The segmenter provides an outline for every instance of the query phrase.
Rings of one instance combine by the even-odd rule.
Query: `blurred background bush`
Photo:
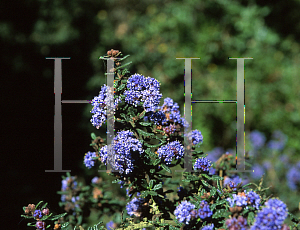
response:
[[[228,57],[252,57],[254,60],[245,60],[245,119],[246,149],[255,157],[253,161],[256,174],[248,175],[257,180],[264,171],[268,177],[266,184],[272,184],[272,193],[282,199],[297,214],[299,202],[299,189],[300,165],[295,164],[300,160],[300,113],[299,43],[300,39],[300,0],[282,1],[257,0],[245,1],[219,0],[197,0],[173,1],[169,0],[115,1],[75,0],[71,1],[51,0],[24,0],[17,4],[7,1],[0,2],[0,25],[2,89],[2,102],[6,109],[3,116],[7,116],[7,121],[3,126],[6,133],[5,150],[9,151],[10,142],[15,146],[15,153],[7,161],[13,160],[15,168],[6,170],[3,177],[9,190],[13,190],[12,194],[18,197],[16,207],[10,209],[12,216],[21,211],[21,207],[36,200],[58,201],[60,197],[56,195],[48,198],[51,193],[60,189],[61,176],[56,173],[45,173],[44,169],[52,169],[48,162],[53,162],[53,73],[53,61],[44,57],[71,57],[71,60],[64,60],[62,65],[63,73],[63,89],[62,100],[90,100],[97,95],[102,85],[106,83],[104,63],[97,58],[113,48],[131,55],[128,60],[133,62],[129,69],[133,73],[138,73],[155,78],[160,81],[163,98],[169,97],[179,104],[182,116],[184,112],[184,61],[175,59],[181,57],[200,57],[201,59],[192,61],[192,100],[236,100],[236,60],[229,60]],[[192,128],[200,130],[204,138],[202,148],[204,152],[209,152],[218,147],[235,152],[236,138],[236,105],[225,103],[193,103]],[[78,173],[87,174],[92,179],[93,173],[84,168],[83,161],[84,152],[91,151],[90,142],[90,132],[95,132],[95,128],[89,123],[91,104],[63,104],[63,169],[72,169],[72,174]],[[53,178],[53,188],[38,187],[37,178],[42,181],[44,177]],[[17,143],[13,140],[17,126],[20,139]],[[96,134],[105,136],[105,125]],[[20,188],[17,192],[11,183],[16,183]],[[254,147],[259,140],[264,144]],[[264,136],[263,141],[258,139],[260,134]],[[30,132],[31,138],[24,138]],[[39,175],[32,176],[32,171]],[[30,163],[31,171],[27,171]]]

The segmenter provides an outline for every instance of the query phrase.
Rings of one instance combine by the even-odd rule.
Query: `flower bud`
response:
[[[44,215],[49,215],[49,209],[47,208],[45,209],[43,209],[42,212]]]

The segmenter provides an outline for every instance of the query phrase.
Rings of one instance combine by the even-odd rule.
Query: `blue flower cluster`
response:
[[[212,225],[207,225],[200,229],[203,230],[213,230],[214,228],[214,224],[210,224]]]
[[[148,121],[149,120],[153,122],[154,122],[155,125],[162,125],[166,124],[166,119],[165,114],[161,111],[154,112],[150,111],[150,114],[148,116],[144,116],[144,121]]]
[[[97,157],[96,152],[92,152],[88,151],[85,155],[84,159],[84,163],[87,168],[90,168],[94,166],[96,159],[93,159]]]
[[[145,199],[141,197],[134,197],[126,206],[127,213],[131,216],[135,216],[140,217],[142,213],[142,207],[145,202]],[[138,193],[137,196],[140,196],[140,193]]]
[[[37,219],[41,219],[43,215],[41,210],[35,210],[33,216],[33,217]]]
[[[230,219],[227,219],[226,222],[225,222],[228,228],[231,229],[247,230],[248,229],[247,225],[247,221],[245,217],[239,216],[237,220],[235,217],[234,217]]]
[[[77,187],[77,181],[74,179],[76,179],[75,176],[70,177],[72,178],[68,177],[65,178],[67,179],[62,180],[62,185],[61,190],[64,191],[68,190],[69,189],[76,189]]]
[[[247,204],[247,198],[248,197],[239,195],[233,194],[232,193],[233,198],[229,198],[225,199],[229,202],[230,207],[233,207],[234,205],[239,206],[246,206]]]
[[[143,107],[145,108],[146,112],[154,111],[156,110],[162,96],[163,95],[159,92],[160,88],[159,83],[156,79],[149,77],[145,77],[139,74],[135,74],[128,78],[127,83],[127,89],[129,89],[124,92],[125,98],[125,102],[126,102],[135,106],[136,107],[141,104],[142,101],[143,103]]]
[[[286,175],[287,182],[290,189],[293,190],[297,190],[297,189],[300,184],[300,160],[296,165],[290,168]]]
[[[201,217],[199,218],[204,219],[212,216],[213,212],[210,209],[210,207],[207,201],[202,200],[200,204],[200,209],[197,210],[199,211],[194,211],[193,214],[194,217]]]
[[[189,127],[189,125],[187,121],[183,118],[180,116],[180,112],[179,107],[177,103],[173,103],[173,101],[172,99],[167,97],[167,98],[164,99],[164,102],[162,106],[157,108],[164,113],[166,117],[166,120],[171,123],[176,123],[181,125],[184,127]]]
[[[107,119],[107,112],[108,106],[110,101],[114,101],[114,112],[117,107],[118,103],[121,101],[121,97],[120,96],[115,99],[111,98],[111,95],[106,91],[110,91],[108,85],[107,87],[104,83],[104,86],[102,86],[98,96],[94,97],[94,98],[92,101],[93,108],[90,113],[94,113],[91,120],[90,120],[93,126],[94,126],[98,129],[104,124]],[[112,105],[109,107],[113,107]]]
[[[259,212],[258,213],[255,219],[255,223],[251,226],[250,230],[274,230],[281,229],[282,225],[288,214],[287,212],[288,212],[286,205],[281,201],[278,199],[274,199],[274,198],[269,200],[265,203],[265,207]]]
[[[235,191],[236,191],[237,187],[238,184],[242,183],[242,179],[238,176],[237,175],[231,178],[229,177],[226,177],[224,180],[224,186],[229,185],[229,187]]]
[[[191,212],[195,207],[195,205],[187,201],[183,201],[182,203],[177,206],[174,212],[174,214],[179,221],[179,222],[183,223],[188,224],[191,219],[192,215],[191,216]]]
[[[248,204],[249,204],[256,208],[257,209],[259,209],[261,199],[260,196],[253,191],[249,191],[246,195]]]
[[[194,170],[198,170],[199,169],[204,172],[208,172],[209,171],[211,166],[211,162],[205,157],[200,157],[202,158],[198,158],[195,163],[194,166]]]
[[[255,130],[250,133],[250,140],[252,145],[254,149],[257,149],[262,148],[265,143],[266,139],[265,135],[257,130]]]
[[[194,144],[192,145],[196,145],[200,143],[201,142],[203,142],[203,137],[201,133],[201,131],[200,131],[196,129],[196,130],[191,131],[191,132],[186,135],[186,134],[183,136],[187,136],[189,140]]]
[[[279,130],[277,130],[273,132],[272,137],[276,140],[272,140],[267,143],[269,144],[267,144],[270,149],[277,150],[282,150],[284,147],[288,139],[288,137],[283,133]]]
[[[181,145],[179,141],[173,141],[159,148],[157,151],[159,158],[163,160],[167,165],[171,163],[174,157],[177,159],[181,158],[184,154],[184,149],[182,145]]]
[[[123,173],[127,174],[132,172],[134,167],[133,163],[134,163],[135,159],[132,155],[132,153],[136,151],[141,155],[144,151],[142,147],[142,144],[138,139],[134,138],[134,133],[128,130],[126,131],[119,131],[114,139],[115,143],[113,147],[114,147],[115,159],[113,167],[114,169],[119,171],[120,174],[124,174]],[[108,155],[107,150],[107,145],[101,148],[99,152],[100,154],[101,161],[106,165],[107,163],[107,159]]]
[[[164,131],[166,135],[170,135],[174,133],[176,130],[176,128],[174,124],[170,124],[169,126],[163,127],[163,131]]]

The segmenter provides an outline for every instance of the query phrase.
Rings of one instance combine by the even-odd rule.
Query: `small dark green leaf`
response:
[[[204,185],[210,188],[213,187],[205,181],[203,180],[201,180],[203,184]]]
[[[249,225],[252,225],[254,221],[255,215],[253,212],[250,212],[248,215],[248,216],[247,220]]]
[[[137,131],[139,134],[147,137],[155,135],[153,133],[149,133],[137,128]]]
[[[161,188],[162,188],[162,184],[156,184],[153,189],[153,190],[157,190]]]
[[[91,137],[94,141],[96,138],[96,137],[95,133],[91,133]]]
[[[152,126],[154,124],[150,122],[139,122],[140,125],[145,126]]]
[[[153,163],[154,167],[155,166],[161,162],[161,159],[156,159]]]
[[[125,86],[125,84],[121,84],[118,88],[117,91],[121,91]]]
[[[160,146],[164,144],[165,143],[160,143],[155,145],[151,145],[145,142],[146,143],[144,143],[146,147],[153,148],[155,148]]]
[[[149,185],[149,189],[152,189],[153,187],[153,180],[150,180]]]
[[[172,173],[171,169],[167,166],[165,164],[161,164],[162,168],[169,173]]]
[[[153,196],[156,196],[157,194],[157,192],[153,191],[149,191],[149,194]]]

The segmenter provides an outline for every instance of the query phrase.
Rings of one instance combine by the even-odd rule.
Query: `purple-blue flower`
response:
[[[200,209],[198,209],[198,215],[196,215],[202,219],[204,219],[208,217],[211,217],[213,213],[210,209],[210,207],[207,201],[202,200],[200,204]]]
[[[155,112],[149,111],[151,112],[147,115],[149,116],[144,116],[144,120],[146,121],[150,120],[150,121],[154,122],[155,125],[164,125],[166,122],[166,118],[164,113],[160,111]]]
[[[278,199],[272,199],[268,200],[265,204],[265,207],[259,212],[258,213],[255,219],[253,226],[249,229],[254,230],[274,230],[281,229],[281,227],[288,214],[287,211],[288,211],[285,203],[284,203]]]
[[[210,224],[212,225],[207,225],[201,228],[201,230],[214,230],[214,224]]]
[[[187,136],[189,140],[194,144],[192,145],[196,145],[203,142],[203,137],[200,131],[196,129],[196,130],[191,131],[191,132],[186,135],[186,134],[183,136]]]
[[[265,135],[257,130],[255,130],[250,133],[250,139],[251,143],[255,150],[256,149],[262,148],[265,143],[266,139]]]
[[[182,203],[177,206],[174,212],[174,214],[180,223],[184,222],[182,223],[188,224],[191,219],[191,212],[195,207],[195,205],[187,201],[183,201]]]
[[[127,213],[131,216],[136,215],[134,216],[140,217],[141,215],[142,210],[142,206],[145,201],[145,199],[140,197],[139,198],[135,197],[126,205],[126,207]]]
[[[33,216],[34,218],[41,219],[43,215],[42,216],[42,211],[40,210],[35,210]]]
[[[228,228],[231,229],[247,230],[248,229],[247,226],[247,222],[246,218],[245,218],[241,216],[239,216],[237,220],[235,217],[234,217],[230,219],[227,219],[226,222],[225,222]]]
[[[261,199],[259,195],[253,191],[248,191],[250,192],[246,193],[247,201],[251,205],[257,209],[259,209],[260,205],[260,203]]]
[[[182,145],[181,145],[179,141],[173,141],[159,148],[157,151],[159,158],[163,160],[167,165],[171,163],[174,157],[177,159],[181,158],[184,154],[184,149]]]
[[[91,182],[94,184],[97,184],[99,179],[99,177],[94,177]]]
[[[202,158],[198,158],[195,163],[194,166],[194,170],[198,170],[198,169],[204,172],[208,172],[211,166],[211,162],[205,157],[200,157]]]
[[[277,150],[282,150],[284,147],[288,139],[288,137],[283,133],[279,130],[277,130],[273,132],[272,137],[276,140],[271,140],[268,142],[268,146],[270,149]]]
[[[39,221],[37,221],[36,224],[36,228],[39,229],[45,229],[45,222]]]
[[[230,197],[226,199],[229,203],[230,208],[231,207],[234,207],[234,205],[241,207],[242,206],[246,206],[247,204],[247,197],[239,195],[233,194],[232,193],[233,198],[230,198]]]
[[[293,190],[297,190],[298,187],[300,183],[300,164],[299,166],[300,160],[297,165],[294,166],[289,169],[286,175],[287,183],[290,189]]]
[[[158,105],[162,96],[163,95],[159,92],[160,88],[159,82],[155,79],[150,77],[145,77],[139,74],[135,74],[128,78],[127,83],[127,89],[124,93],[125,97],[125,102],[126,102],[135,106],[136,107],[142,103],[143,103],[143,107],[145,108],[146,112],[150,112],[150,111],[154,112],[158,107]]]
[[[171,123],[176,123],[181,125],[184,127],[189,127],[189,125],[187,121],[183,118],[180,116],[180,112],[179,107],[177,103],[173,103],[173,100],[170,98],[165,98],[164,101],[163,105],[160,107],[157,108],[164,113],[166,117],[166,120]]]
[[[211,161],[212,162],[216,162],[222,154],[224,151],[225,150],[221,147],[217,147],[215,148],[211,151],[206,154],[208,154],[207,159]]]
[[[261,177],[265,172],[264,168],[260,165],[258,164],[254,164],[253,167],[254,172],[251,173],[251,174],[254,179],[257,179],[261,178]]]
[[[114,139],[115,143],[113,147],[114,149],[114,154],[116,155],[112,156],[114,160],[113,168],[118,171],[119,171],[120,174],[128,174],[132,172],[134,167],[135,157],[133,156],[133,152],[138,152],[138,154],[142,154],[144,151],[142,147],[142,144],[138,139],[134,138],[134,133],[128,130],[126,131],[119,131]],[[106,165],[107,163],[108,154],[107,150],[107,146],[105,146],[100,149],[99,155],[100,154],[101,161]]]
[[[226,186],[228,184],[230,188],[232,188],[235,192],[238,184],[242,183],[242,179],[238,176],[237,175],[231,178],[229,177],[226,177],[224,180],[224,186]]]
[[[96,157],[96,152],[92,152],[88,151],[85,155],[84,159],[84,163],[87,168],[90,168],[94,166],[96,160],[92,158],[96,158],[97,156]]]
[[[115,229],[116,225],[113,221],[111,221],[106,224],[106,228],[109,230],[111,229]]]
[[[118,104],[121,100],[120,96],[115,99],[112,98],[110,93],[107,93],[107,91],[112,92],[109,87],[104,84],[104,86],[102,86],[98,96],[94,97],[94,98],[91,103],[93,107],[91,111],[94,115],[93,115],[91,120],[92,125],[99,129],[107,119],[107,109],[113,107],[115,112],[115,110]],[[114,102],[114,104],[109,104],[109,102]]]

